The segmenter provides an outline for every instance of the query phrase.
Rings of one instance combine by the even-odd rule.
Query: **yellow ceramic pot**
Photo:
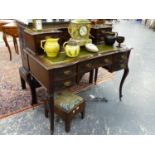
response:
[[[80,47],[77,43],[72,41],[67,41],[69,42],[65,42],[63,46],[65,50],[66,55],[69,57],[77,57],[79,55],[80,51]]]
[[[42,40],[41,43],[41,47],[46,53],[48,57],[56,57],[58,55],[60,48],[60,46],[58,42],[59,39],[55,38],[47,38],[46,40]],[[43,47],[43,45],[44,41],[45,43]]]

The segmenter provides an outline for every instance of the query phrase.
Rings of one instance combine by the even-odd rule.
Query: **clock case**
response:
[[[68,30],[69,33],[71,37],[70,39],[71,41],[75,41],[78,45],[83,46],[87,43],[92,43],[92,39],[90,39],[90,38],[91,22],[89,20],[83,19],[74,19],[76,20],[72,20],[69,25]],[[85,27],[87,31],[85,35],[81,35],[80,33],[80,29],[83,28]]]

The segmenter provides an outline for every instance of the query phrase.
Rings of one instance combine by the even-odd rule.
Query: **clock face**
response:
[[[81,26],[79,30],[79,34],[82,36],[83,36],[87,35],[88,31],[86,26]]]
[[[37,30],[41,30],[42,28],[42,21],[40,20],[36,20],[36,28]]]

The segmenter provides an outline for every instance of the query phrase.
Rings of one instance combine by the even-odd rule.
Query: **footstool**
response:
[[[79,96],[67,91],[63,91],[63,92],[56,93],[55,96],[54,100],[55,104],[54,102],[54,107],[55,113],[63,119],[65,123],[65,131],[68,132],[70,131],[70,125],[71,121],[74,117],[76,114],[81,113],[81,117],[82,119],[84,118],[85,110],[85,103],[83,98]],[[48,117],[48,111],[47,104],[45,104],[45,117]]]

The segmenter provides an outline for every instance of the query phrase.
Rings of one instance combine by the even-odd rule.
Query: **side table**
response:
[[[19,53],[17,39],[18,37],[17,26],[15,22],[12,22],[4,25],[2,25],[3,39],[9,51],[10,56],[10,60],[12,60],[12,55],[11,50],[9,44],[7,40],[7,36],[5,35],[9,35],[13,37],[13,41],[15,49],[15,51],[18,55]]]
[[[13,21],[11,20],[0,20],[0,32],[4,32],[2,30],[2,26],[7,24]],[[4,33],[3,35],[3,41],[4,39]],[[6,43],[5,45],[7,46]],[[5,42],[5,41],[4,40],[4,42]]]

